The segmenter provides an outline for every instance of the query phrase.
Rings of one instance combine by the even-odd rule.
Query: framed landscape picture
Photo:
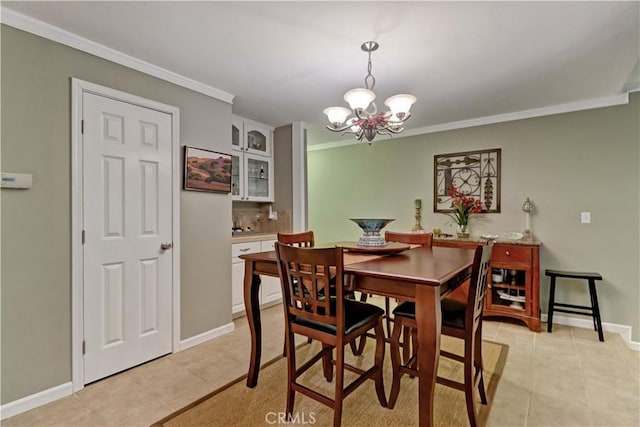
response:
[[[231,193],[231,172],[232,164],[231,155],[203,149],[186,146],[184,156],[185,161],[184,170],[184,190],[190,190]]]

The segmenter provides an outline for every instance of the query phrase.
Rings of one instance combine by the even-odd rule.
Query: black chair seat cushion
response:
[[[465,329],[465,314],[466,304],[451,298],[443,298],[441,302],[442,320],[442,325],[459,329]],[[411,319],[415,319],[415,302],[401,302],[393,311],[394,316],[406,317]]]
[[[377,306],[349,299],[344,299],[345,323],[345,334],[349,334],[358,328],[374,320],[375,318],[380,317],[384,314],[384,310]],[[328,333],[335,335],[337,330],[336,326],[303,318],[299,316],[293,319],[293,322],[301,326],[310,327]],[[332,298],[331,309],[335,314],[336,306],[336,301]]]

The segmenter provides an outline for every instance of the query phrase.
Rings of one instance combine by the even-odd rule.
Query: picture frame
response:
[[[232,158],[230,154],[223,153],[184,145],[184,190],[226,193],[231,193],[231,178]]]
[[[434,155],[434,186],[433,211],[440,213],[452,212],[450,190],[453,184],[460,192],[479,199],[483,205],[483,213],[500,213],[501,187],[501,149],[492,149]]]

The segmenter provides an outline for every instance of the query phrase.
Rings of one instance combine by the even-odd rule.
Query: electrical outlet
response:
[[[590,212],[581,212],[581,223],[586,224],[591,223],[591,216]]]

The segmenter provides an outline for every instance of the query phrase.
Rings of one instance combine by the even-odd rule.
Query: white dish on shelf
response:
[[[506,240],[521,240],[523,237],[523,233],[514,231],[510,232],[507,232],[502,235],[502,238]]]
[[[489,240],[494,240],[498,238],[499,237],[498,235],[488,234],[484,234],[480,236],[481,238]]]
[[[518,296],[510,295],[506,292],[502,291],[498,291],[498,294],[500,298],[505,300],[517,302],[525,302],[525,296]]]

